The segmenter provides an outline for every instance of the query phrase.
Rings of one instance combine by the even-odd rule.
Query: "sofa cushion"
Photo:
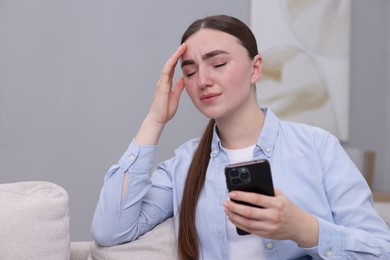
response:
[[[44,182],[21,182],[17,183],[0,184],[0,235],[1,259],[10,259],[15,260],[24,259],[34,260],[51,259],[69,259],[69,226],[68,195],[66,191],[59,186],[52,183]]]
[[[70,244],[70,260],[88,260],[89,254],[90,256],[89,250],[91,243],[95,243],[92,241],[71,241]]]
[[[90,247],[90,255],[89,260],[123,260],[134,259],[153,260],[158,259],[171,260],[178,259],[176,241],[174,233],[173,218],[169,218],[162,223],[158,225],[153,229],[137,239],[137,240],[121,245],[110,247],[103,247],[99,246],[95,243],[92,243]]]

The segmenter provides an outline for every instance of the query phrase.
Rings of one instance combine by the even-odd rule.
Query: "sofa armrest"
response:
[[[152,230],[148,232],[134,241],[121,245],[109,247],[102,247],[93,242],[90,247],[90,257],[94,260],[123,260],[134,259],[153,260],[158,259],[171,260],[178,259],[177,254],[177,248],[173,222],[173,218],[169,218],[162,223],[158,225]]]
[[[34,260],[49,259],[68,260],[70,255],[69,248],[69,227],[68,194],[62,187],[48,182],[21,182],[15,183],[0,184],[0,259],[29,259]]]
[[[88,260],[89,255],[90,253],[89,249],[91,245],[94,242],[90,241],[78,241],[76,242],[71,242],[70,245],[70,260]]]

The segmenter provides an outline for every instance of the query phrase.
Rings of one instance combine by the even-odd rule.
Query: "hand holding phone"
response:
[[[257,160],[229,165],[225,167],[225,174],[227,185],[229,192],[234,190],[250,192],[271,196],[275,196],[270,166],[268,160],[263,159],[261,160]],[[240,235],[245,235],[249,233],[241,229],[237,228],[237,233]],[[249,206],[260,207],[255,205],[248,203],[240,201],[232,201]]]

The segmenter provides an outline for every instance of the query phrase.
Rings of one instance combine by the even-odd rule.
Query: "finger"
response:
[[[229,221],[235,226],[239,228],[248,232],[250,232],[247,227],[246,223],[248,220],[241,216],[233,213],[229,213],[231,214],[227,214]]]
[[[168,78],[168,80],[171,80],[173,73],[178,61],[182,55],[183,55],[186,50],[187,47],[185,43],[183,43],[167,61],[163,68],[162,72],[162,76],[164,76]]]
[[[252,208],[256,208],[251,206],[239,204],[232,201],[227,201],[226,204],[225,209],[226,213],[230,216],[235,216],[233,215],[241,216],[247,218],[256,218],[255,214],[252,210]]]
[[[256,193],[250,192],[234,191],[229,193],[229,197],[232,199],[239,201],[245,202],[261,207],[266,208],[272,206],[273,197]]]
[[[233,216],[235,217],[229,217],[229,221],[236,227],[252,234],[266,238],[273,238],[275,239],[278,234],[275,227],[266,221],[256,220],[247,219],[241,216],[237,215]]]
[[[184,88],[184,79],[182,76],[177,82],[174,87],[173,90],[172,94],[175,99],[179,100],[180,98],[180,96]]]
[[[268,219],[268,215],[270,210],[266,208],[261,208],[253,206],[245,205],[231,201],[226,201],[225,206],[225,212],[230,213],[241,216],[247,219],[257,219],[255,220],[262,219]]]
[[[174,62],[174,66],[176,66],[177,63],[179,59],[180,59],[187,49],[187,47],[186,43],[184,43],[180,45],[176,51],[171,57],[170,60],[172,60]]]
[[[171,91],[172,84],[172,80],[177,62],[183,54],[187,48],[185,43],[183,43],[170,58],[169,58],[164,66],[159,79],[157,83],[157,91],[161,92],[162,93],[169,94]]]
[[[259,219],[251,219],[236,213],[227,211],[226,213],[230,222],[237,227],[250,233],[256,233],[261,232],[265,227],[266,229],[266,223]]]
[[[235,203],[234,207],[225,208],[225,213],[227,214],[229,221],[233,223],[237,227],[250,233],[258,235],[264,237],[268,237],[276,232],[279,223],[274,221],[273,220],[273,215],[271,209],[256,208],[255,207],[245,206]],[[247,209],[242,208],[247,207]]]

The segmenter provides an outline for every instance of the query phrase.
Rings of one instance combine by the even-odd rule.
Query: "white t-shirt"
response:
[[[235,226],[227,219],[227,230],[229,254],[229,259],[234,260],[238,259],[239,260],[262,259],[266,259],[266,255],[264,253],[263,242],[262,238],[251,234],[247,235],[238,235]],[[224,148],[222,148],[227,154],[230,164],[253,160],[253,152],[255,145],[240,149],[235,150],[231,150]]]

